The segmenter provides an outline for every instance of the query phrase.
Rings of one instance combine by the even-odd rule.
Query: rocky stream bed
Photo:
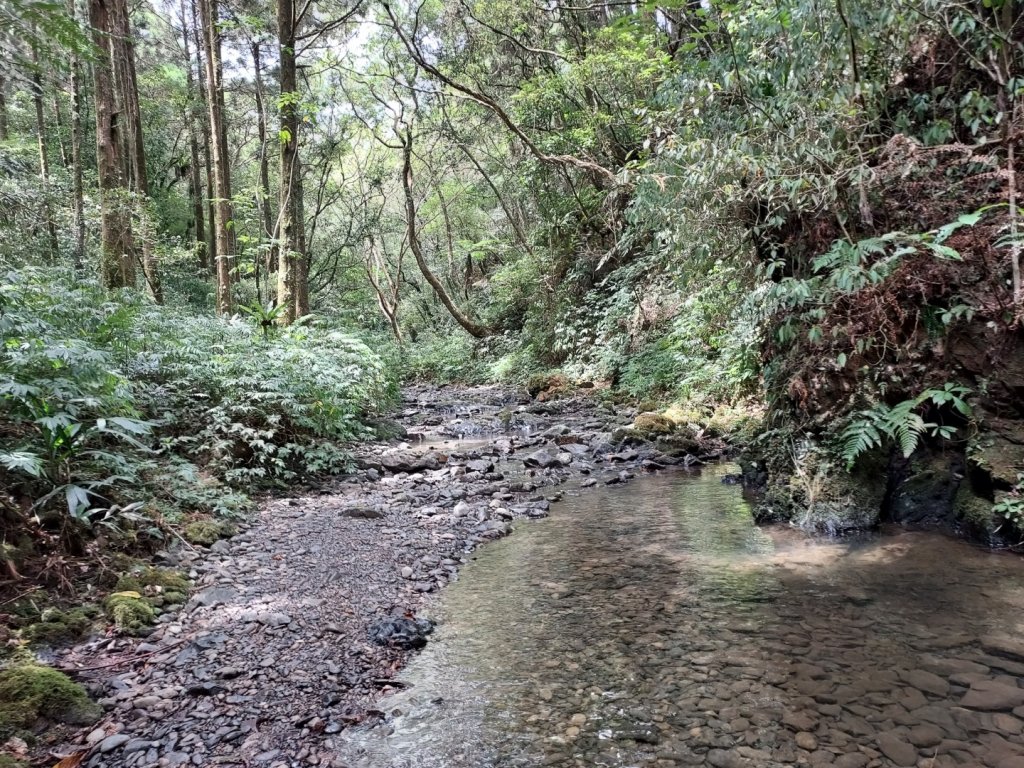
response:
[[[1017,556],[996,554],[935,534],[894,528],[841,539],[823,539],[781,526],[757,528],[729,467],[714,463],[721,447],[642,441],[627,429],[636,413],[598,407],[586,397],[539,404],[500,390],[408,390],[400,418],[411,434],[362,451],[359,471],[301,496],[270,500],[247,530],[202,552],[178,547],[164,561],[190,572],[196,586],[188,603],[144,639],[106,638],[69,650],[55,660],[87,685],[105,708],[105,719],[65,749],[91,744],[87,766],[343,766],[347,768],[564,768],[665,766],[893,768],[1024,768],[1024,567]]]
[[[59,654],[54,663],[83,682],[106,710],[105,720],[63,749],[68,753],[91,744],[87,766],[342,766],[334,741],[342,730],[383,716],[375,702],[401,685],[391,680],[413,649],[423,644],[431,594],[452,580],[477,546],[510,533],[517,520],[544,517],[561,496],[558,486],[573,479],[581,487],[627,482],[636,474],[696,460],[697,456],[669,456],[651,447],[631,448],[611,434],[632,421],[633,411],[597,410],[588,398],[537,404],[501,389],[454,390],[415,389],[407,391],[399,419],[408,436],[361,450],[358,471],[302,496],[270,500],[247,530],[202,552],[184,546],[162,554],[161,564],[183,568],[195,582],[194,594],[180,612],[168,612],[148,638],[99,639]]]

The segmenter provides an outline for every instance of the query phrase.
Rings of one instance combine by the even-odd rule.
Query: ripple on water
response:
[[[559,766],[782,766],[796,763],[851,768],[898,765],[1024,767],[1024,643],[1021,638],[1024,568],[1018,558],[989,553],[937,535],[899,531],[844,540],[815,539],[788,528],[756,528],[739,488],[720,483],[726,468],[713,468],[700,475],[666,474],[568,499],[545,521],[521,525],[515,535],[486,546],[441,599],[438,636],[401,676],[412,688],[381,702],[389,717],[383,726],[350,732],[341,750],[350,764],[378,768],[427,768]]]

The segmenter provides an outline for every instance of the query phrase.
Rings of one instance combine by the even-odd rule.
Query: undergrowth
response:
[[[367,434],[359,418],[391,403],[397,389],[380,358],[358,339],[331,329],[299,325],[266,334],[243,319],[220,320],[179,309],[153,306],[136,295],[110,295],[96,284],[52,269],[26,268],[8,272],[0,288],[0,431],[0,532],[5,540],[28,527],[59,532],[66,543],[99,526],[160,537],[162,527],[197,513],[236,515],[247,506],[250,493],[306,475],[334,472],[348,466],[344,445]]]

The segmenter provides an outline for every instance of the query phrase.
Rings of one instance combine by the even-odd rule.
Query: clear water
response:
[[[547,766],[847,766],[1024,766],[1024,709],[1012,702],[1024,665],[993,654],[989,636],[1024,637],[1024,565],[1014,556],[989,553],[937,535],[901,531],[849,540],[812,539],[788,528],[756,528],[739,489],[720,483],[726,468],[713,468],[698,476],[676,473],[638,479],[626,486],[594,489],[560,503],[547,520],[519,524],[515,535],[483,548],[438,602],[439,633],[400,677],[410,688],[381,701],[386,723],[346,733],[338,748],[348,765],[378,768],[433,768]],[[971,685],[999,685],[1000,706],[963,699]]]

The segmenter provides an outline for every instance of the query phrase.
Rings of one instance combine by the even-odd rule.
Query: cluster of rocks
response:
[[[582,480],[619,483],[636,472],[681,461],[648,446],[624,455],[609,439],[612,431],[630,422],[632,414],[597,413],[585,400],[533,407],[498,389],[480,389],[465,401],[445,404],[438,391],[416,390],[407,401],[401,418],[420,442],[370,446],[359,454],[357,471],[303,497],[270,500],[247,530],[202,552],[182,547],[166,554],[167,562],[187,571],[197,590],[180,612],[167,612],[147,638],[108,637],[72,649],[57,659],[58,666],[76,672],[108,712],[103,722],[64,751],[93,748],[84,765],[108,768],[174,766],[341,766],[334,739],[344,728],[379,716],[373,705],[380,693],[399,686],[391,681],[411,650],[424,644],[422,613],[428,595],[453,580],[475,547],[510,532],[516,519],[544,517],[562,493],[553,487]],[[511,426],[513,430],[472,443],[444,443],[443,434],[466,433],[470,415],[483,425]]]

